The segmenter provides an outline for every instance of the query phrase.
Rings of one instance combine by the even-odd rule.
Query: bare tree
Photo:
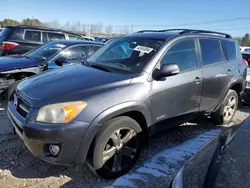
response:
[[[96,24],[96,27],[97,33],[101,34],[102,32],[103,26],[101,22],[100,22]]]
[[[113,30],[112,26],[111,25],[107,25],[109,26],[106,26],[105,31],[106,34],[112,34]]]
[[[129,32],[129,26],[122,26],[120,30],[120,33],[123,34],[128,34]]]
[[[55,20],[54,21],[48,22],[46,24],[47,26],[52,28],[61,29],[61,25],[59,21]]]

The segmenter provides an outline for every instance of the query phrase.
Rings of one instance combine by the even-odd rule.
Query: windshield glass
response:
[[[47,43],[39,47],[34,50],[27,53],[24,55],[30,58],[44,60],[46,60],[55,54],[59,51],[61,51],[66,45],[58,43]]]
[[[132,73],[136,73],[140,72],[149,60],[155,53],[160,46],[161,46],[164,41],[163,39],[140,38],[131,37],[124,37],[113,41],[109,43],[95,53],[89,58],[88,58],[87,62],[96,64],[100,64],[111,68],[125,72]]]

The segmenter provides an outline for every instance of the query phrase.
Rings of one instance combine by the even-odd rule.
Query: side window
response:
[[[68,36],[70,40],[86,40],[78,36],[69,34]]]
[[[38,42],[41,42],[41,32],[40,31],[26,30],[25,32],[24,39],[26,40]]]
[[[42,42],[48,42],[47,32],[46,34],[46,32],[42,32]]]
[[[222,41],[223,46],[227,60],[229,61],[237,59],[236,58],[236,46],[234,41],[229,41],[223,40],[225,41]]]
[[[190,70],[196,68],[197,64],[197,59],[195,45],[195,40],[193,39],[188,39],[186,40],[182,40],[175,43],[169,48],[167,52],[162,59],[160,63],[161,65],[164,64],[172,64],[170,63],[177,64],[179,67],[180,71]]]
[[[48,33],[48,39],[49,41],[60,40],[65,40],[65,35],[61,33],[52,33],[48,32],[47,35]]]
[[[77,47],[73,47],[69,49],[63,50],[57,58],[62,58],[66,59],[67,62],[72,62],[86,59],[89,55],[89,46],[75,46]]]
[[[202,56],[203,66],[208,65],[218,63],[223,61],[221,49],[220,41],[215,39],[199,39],[200,43],[201,50]]]

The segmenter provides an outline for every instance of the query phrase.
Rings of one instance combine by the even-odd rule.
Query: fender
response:
[[[151,120],[151,115],[148,109],[145,104],[135,101],[129,101],[131,102],[127,102],[119,104],[109,108],[102,112],[94,118],[94,119],[90,124],[81,142],[81,144],[77,154],[75,163],[77,164],[81,164],[85,162],[89,149],[94,138],[98,131],[105,122],[115,117],[127,112],[133,111],[137,111],[141,112],[144,116],[146,120],[147,124],[147,126],[150,126],[152,121]]]
[[[226,95],[230,88],[232,88],[234,85],[239,84],[240,84],[242,89],[243,89],[243,87],[244,83],[243,85],[244,80],[241,78],[233,78],[231,82],[229,83],[227,88],[224,92],[222,97],[221,98],[219,103],[215,108],[213,111],[213,112],[219,109],[223,102]]]

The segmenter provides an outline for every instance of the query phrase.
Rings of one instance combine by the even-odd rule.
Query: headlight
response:
[[[39,110],[35,120],[37,122],[54,124],[59,123],[67,123],[73,120],[87,105],[87,103],[82,101],[77,101],[75,102],[70,102],[54,104],[48,105],[43,107]]]

